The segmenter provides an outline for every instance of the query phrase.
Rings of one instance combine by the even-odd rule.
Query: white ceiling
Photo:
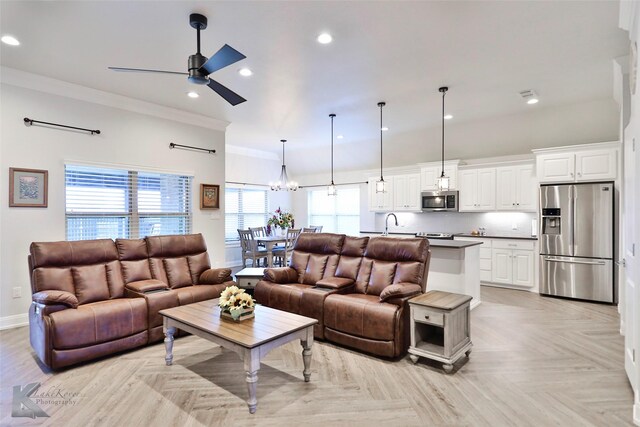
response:
[[[509,116],[528,125],[544,126],[543,116],[562,122],[555,112],[565,112],[579,123],[574,105],[593,104],[590,115],[605,116],[601,128],[615,127],[611,59],[628,53],[627,36],[617,28],[618,2],[485,2],[408,2],[388,1],[366,2],[287,2],[95,1],[63,2],[1,1],[1,34],[13,34],[22,42],[20,47],[1,46],[0,64],[86,86],[229,121],[227,143],[280,153],[280,138],[291,140],[287,147],[298,173],[321,171],[328,168],[327,156],[330,139],[328,113],[336,113],[336,134],[345,134],[336,147],[337,169],[375,167],[379,142],[377,101],[386,100],[384,123],[391,128],[384,136],[391,165],[411,160],[422,161],[439,159],[440,101],[439,86],[448,85],[447,110],[456,117],[447,123],[455,137],[457,129],[487,129],[472,123],[501,123],[495,118]],[[207,88],[191,85],[182,76],[117,73],[107,70],[107,66],[115,66],[186,71],[187,57],[195,52],[195,31],[189,26],[188,17],[193,11],[207,15],[210,25],[202,34],[202,53],[208,57],[226,42],[246,55],[248,59],[215,73],[214,78],[249,100],[233,108]],[[481,148],[487,156],[525,152],[542,142],[527,137],[506,147],[490,145]],[[518,91],[535,88],[542,102],[530,107],[519,98]],[[479,154],[467,139],[452,146],[452,155]],[[318,45],[315,37],[326,29],[335,38],[331,45]],[[246,65],[255,72],[251,78],[240,77],[236,70]],[[195,88],[202,96],[194,101],[184,94]],[[560,134],[549,137],[562,141]],[[411,155],[418,149],[420,158]],[[526,128],[512,130],[516,134]]]

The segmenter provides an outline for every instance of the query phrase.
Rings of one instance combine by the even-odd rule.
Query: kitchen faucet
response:
[[[390,216],[394,216],[393,217],[395,220],[395,226],[398,226],[398,221],[397,216],[393,213],[388,213],[385,218],[385,231],[383,235],[383,236],[387,236],[388,234],[388,220]]]

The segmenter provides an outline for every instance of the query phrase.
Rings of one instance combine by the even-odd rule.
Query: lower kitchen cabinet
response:
[[[534,268],[535,262],[534,243],[527,241],[514,241],[506,240],[502,241],[494,240],[492,250],[492,282],[501,284],[528,287],[534,286],[535,282],[535,273]]]

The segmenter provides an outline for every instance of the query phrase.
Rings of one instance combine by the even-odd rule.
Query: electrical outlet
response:
[[[518,225],[515,223],[513,223],[512,226],[512,230],[518,230]]]
[[[21,287],[13,287],[12,290],[12,297],[15,298],[20,298],[22,297],[21,292]]]

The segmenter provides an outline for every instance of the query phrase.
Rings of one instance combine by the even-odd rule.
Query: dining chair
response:
[[[306,233],[315,233],[316,231],[316,229],[311,227],[305,227],[301,229],[301,232]]]
[[[253,236],[252,232],[249,230],[245,230],[237,229],[240,239],[242,255],[243,268],[246,268],[246,261],[251,258],[252,262],[252,267],[258,267],[260,259],[264,259],[265,264],[266,266],[267,253],[266,249],[260,248],[257,245],[257,243]]]
[[[314,228],[316,233],[320,233],[322,232],[323,226],[322,225],[318,226],[316,226],[310,225],[309,228]]]
[[[250,227],[248,228],[252,235],[255,240],[258,237],[265,237],[267,236],[266,232],[265,227]],[[258,243],[258,247],[264,247],[266,246],[262,243]]]
[[[284,247],[273,250],[273,256],[281,261],[280,264],[282,267],[288,265],[295,243],[298,237],[302,231],[301,229],[288,229],[286,235],[286,239]]]

